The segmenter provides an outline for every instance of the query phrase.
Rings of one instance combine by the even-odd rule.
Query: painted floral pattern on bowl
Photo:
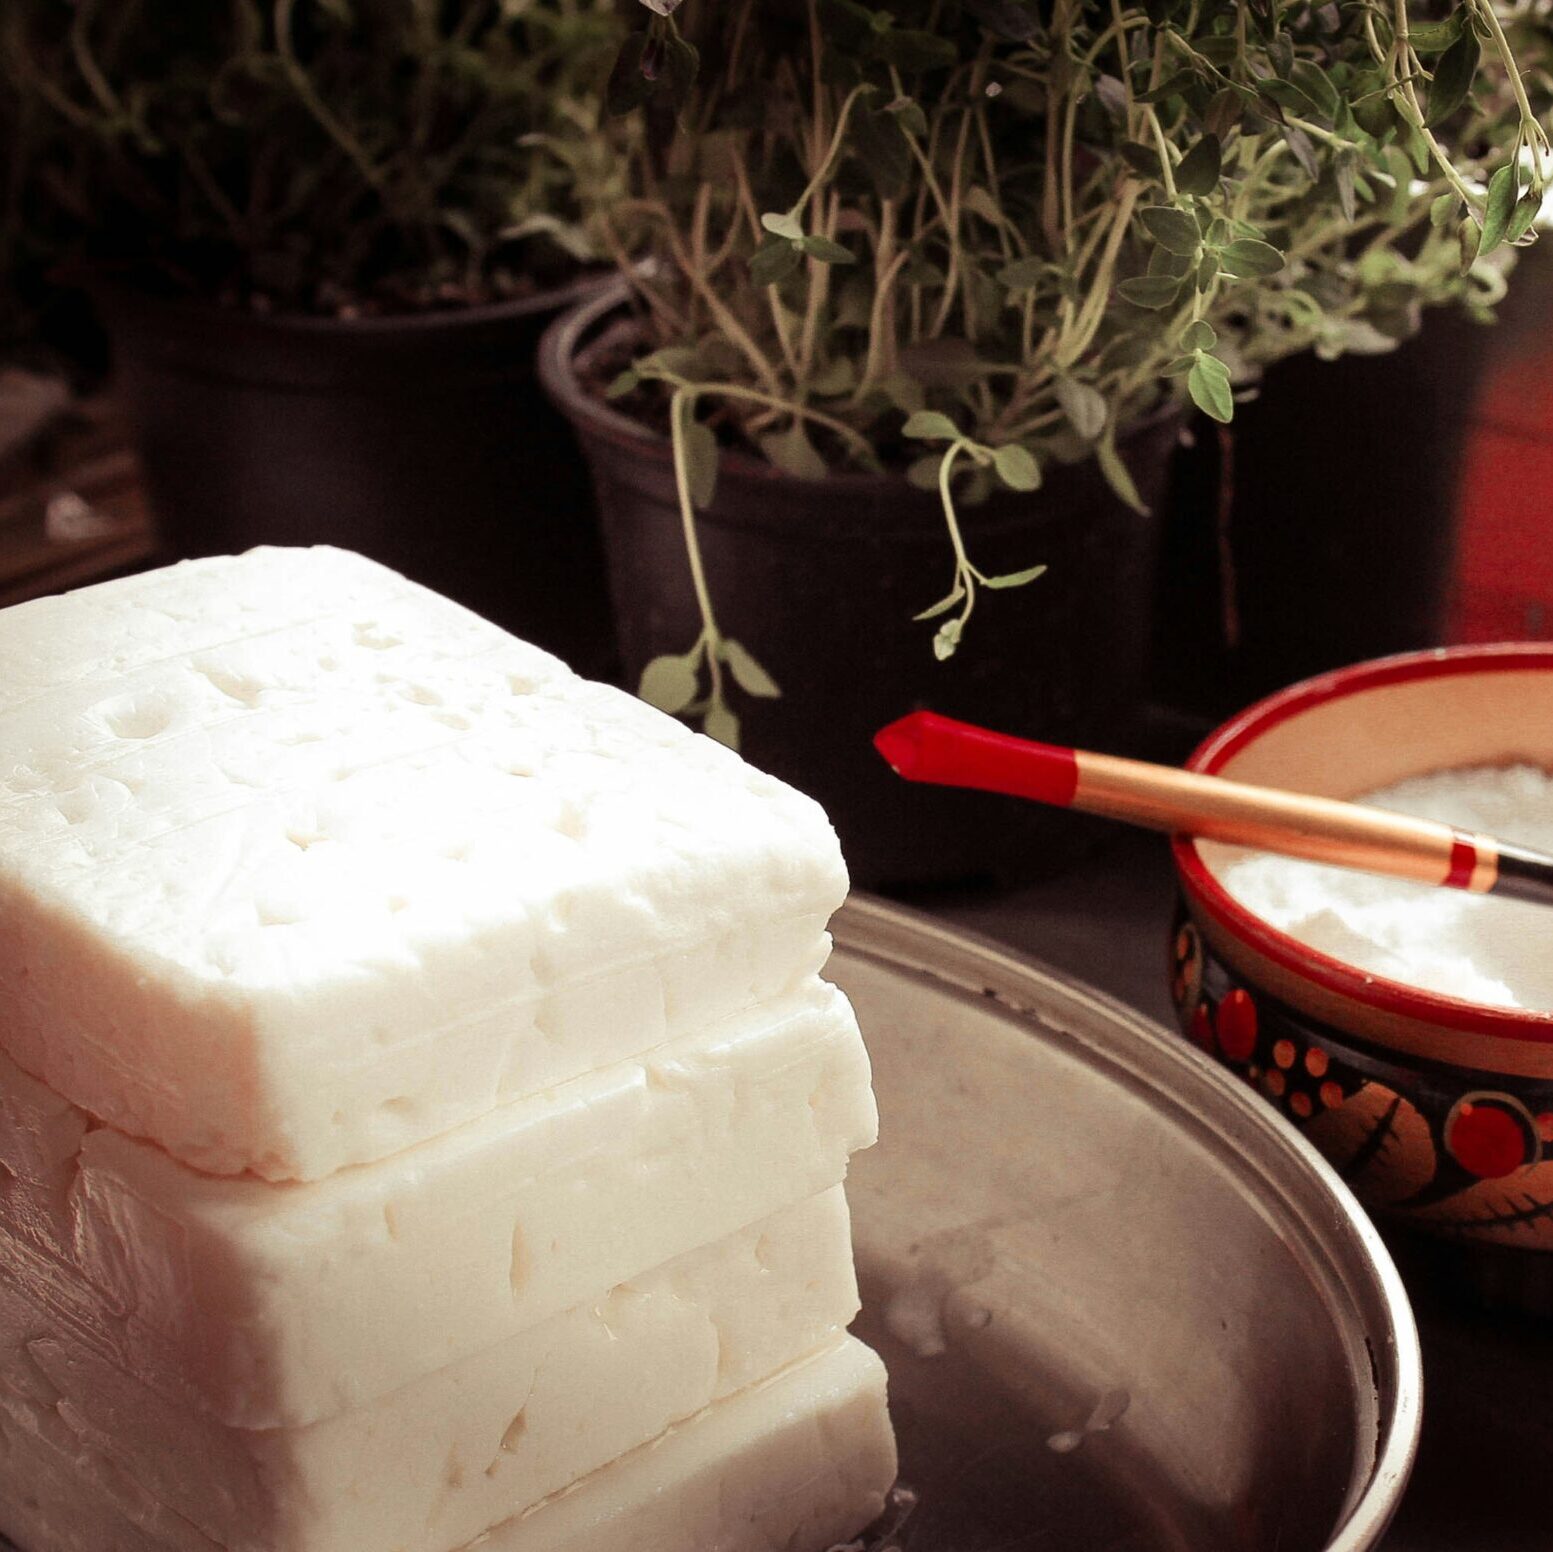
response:
[[[1217,878],[1229,851],[1179,836],[1174,847],[1182,901],[1170,945],[1171,993],[1183,1034],[1245,1080],[1310,1138],[1373,1211],[1436,1235],[1553,1253],[1553,1012],[1486,1007],[1388,981],[1321,954],[1259,919],[1227,893]],[[1213,734],[1188,762],[1192,769],[1323,795],[1348,797],[1410,776],[1444,768],[1527,762],[1553,768],[1553,648],[1533,645],[1441,650],[1362,664],[1300,684],[1251,708]]]

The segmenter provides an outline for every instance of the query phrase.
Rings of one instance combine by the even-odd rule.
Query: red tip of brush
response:
[[[1020,739],[967,724],[926,710],[914,712],[883,728],[874,737],[875,748],[901,777],[914,781],[1000,792],[1065,806],[1073,803],[1078,781],[1077,754],[1071,749]]]
[[[877,732],[872,740],[876,749],[897,774],[906,779],[914,779],[922,750],[922,717],[932,714],[917,712],[900,719]]]

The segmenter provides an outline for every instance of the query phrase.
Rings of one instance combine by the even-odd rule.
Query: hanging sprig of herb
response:
[[[653,267],[629,276],[641,299],[649,364],[675,348],[693,351],[697,368],[677,378],[645,363],[642,378],[720,405],[719,436],[806,478],[844,467],[899,467],[940,495],[954,569],[950,591],[923,614],[940,659],[959,649],[982,590],[1033,581],[1042,557],[1011,577],[986,578],[967,553],[958,511],[999,487],[1021,489],[1053,463],[1092,457],[1120,501],[1141,506],[1127,460],[1129,431],[1178,404],[1227,423],[1265,365],[1291,353],[1389,349],[1416,329],[1422,308],[1451,301],[1487,318],[1515,249],[1534,238],[1552,159],[1547,135],[1549,32],[1533,8],[1464,0],[1444,14],[1392,0],[1286,6],[1251,0],[1212,6],[1180,0],[941,5],[937,0],[792,0],[751,7],[686,0],[671,23],[699,60],[694,83],[674,98],[678,133],[641,138],[629,198],[610,212],[620,248],[652,253]],[[717,708],[711,599],[704,601],[695,705]],[[672,415],[677,460],[690,423]]]

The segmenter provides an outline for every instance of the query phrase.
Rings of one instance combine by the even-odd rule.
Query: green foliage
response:
[[[1453,302],[1485,320],[1501,294],[1513,248],[1532,240],[1553,154],[1540,124],[1550,102],[1550,36],[1537,8],[1478,0],[1330,4],[964,0],[790,0],[750,6],[688,0],[672,19],[654,17],[646,35],[670,31],[697,51],[701,68],[637,145],[629,199],[612,214],[619,250],[652,253],[655,268],[639,281],[652,348],[694,345],[696,360],[669,384],[719,401],[724,434],[794,470],[793,436],[803,435],[802,472],[893,463],[941,494],[956,564],[951,591],[924,612],[939,658],[958,650],[979,586],[1017,586],[1039,570],[989,580],[965,557],[955,507],[994,486],[1032,490],[1043,465],[1092,455],[1120,501],[1143,508],[1122,452],[1128,431],[1173,405],[1191,405],[1221,423],[1266,365],[1292,353],[1387,350],[1415,331],[1424,307]]]
[[[260,307],[329,312],[413,309],[496,298],[556,280],[601,257],[587,212],[623,190],[614,142],[602,132],[599,88],[626,31],[609,0],[5,0],[0,7],[0,95],[17,101],[30,129],[27,183],[8,211],[13,226],[44,235],[53,252],[111,265],[178,290]]]

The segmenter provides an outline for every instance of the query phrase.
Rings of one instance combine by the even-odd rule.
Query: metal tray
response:
[[[850,1184],[865,1308],[859,1331],[885,1355],[914,1514],[886,1543],[911,1552],[1358,1552],[1376,1546],[1404,1485],[1418,1441],[1421,1377],[1416,1330],[1399,1278],[1374,1230],[1336,1176],[1301,1138],[1222,1071],[1155,1023],[1040,966],[893,907],[860,897],[838,917],[831,973],[855,1001],[875,1062],[882,1142],[855,1161]],[[1153,952],[1153,945],[1117,944],[1118,952]]]

